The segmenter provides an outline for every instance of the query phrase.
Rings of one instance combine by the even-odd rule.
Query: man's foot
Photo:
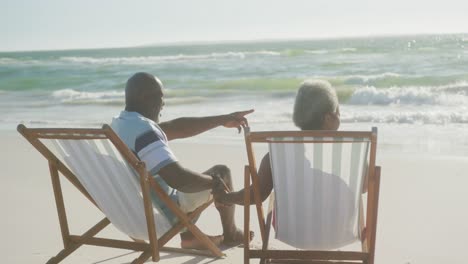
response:
[[[231,234],[228,234],[224,235],[224,239],[223,244],[227,245],[228,246],[235,246],[240,245],[244,243],[244,233],[242,230],[238,229],[236,231]],[[254,232],[252,231],[250,231],[249,236],[249,242],[251,242],[254,236]]]
[[[205,244],[204,244],[194,237],[190,237],[192,238],[182,238],[181,241],[181,248],[187,249],[191,249],[206,250],[207,248]],[[224,235],[219,235],[217,236],[206,236],[217,246],[218,246],[222,243],[224,239]]]

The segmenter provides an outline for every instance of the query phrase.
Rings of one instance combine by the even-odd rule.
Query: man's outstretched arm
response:
[[[159,124],[160,128],[164,131],[168,139],[168,140],[191,137],[199,134],[219,126],[222,126],[230,128],[238,128],[240,133],[242,127],[249,125],[245,116],[251,113],[255,110],[252,109],[247,111],[240,111],[225,115],[212,116],[204,117],[184,117],[165,122]]]

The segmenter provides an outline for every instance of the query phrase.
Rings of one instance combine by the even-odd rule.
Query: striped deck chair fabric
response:
[[[245,138],[248,160],[248,164],[244,169],[244,231],[250,231],[250,211],[248,207],[254,201],[262,240],[262,249],[244,246],[244,263],[250,263],[250,259],[260,259],[260,263],[337,263],[370,264],[374,263],[381,167],[376,165],[377,141],[377,128],[367,131],[260,131],[252,132],[246,127]],[[255,149],[259,149],[258,145],[268,146],[273,184],[273,190],[265,217],[261,196],[261,181],[257,168]],[[269,241],[272,225],[275,230],[275,235],[277,239],[293,247],[293,249],[269,248]],[[244,241],[248,244],[248,236]],[[355,248],[360,244],[360,249]]]
[[[269,147],[275,195],[275,222],[276,238],[292,246],[303,249],[329,250],[339,248],[359,240],[359,207],[364,175],[366,171],[369,144],[369,140],[362,138],[337,138],[319,137],[284,138],[276,137],[270,139]],[[296,143],[299,141],[315,143]]]
[[[69,166],[69,167],[79,180],[99,207],[116,228],[133,238],[143,240],[148,240],[148,234],[142,196],[141,188],[138,176],[134,169],[130,167],[112,143],[107,139],[78,140],[58,139],[45,140],[50,142],[54,146],[48,148],[55,151],[56,156]],[[153,209],[154,217],[158,238],[170,229],[171,225],[165,216],[155,207],[153,202]]]

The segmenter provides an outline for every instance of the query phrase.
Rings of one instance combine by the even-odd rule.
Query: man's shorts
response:
[[[191,193],[177,192],[178,200],[179,205],[181,210],[185,213],[189,213],[194,211],[199,207],[206,203],[211,199],[212,199],[211,189],[207,190],[195,193]]]
[[[183,212],[188,213],[192,212],[207,202],[212,198],[211,189],[195,193],[189,193],[177,192],[179,206]],[[224,165],[217,165],[202,173],[207,175],[216,176],[223,178],[230,177],[230,172],[228,168]]]

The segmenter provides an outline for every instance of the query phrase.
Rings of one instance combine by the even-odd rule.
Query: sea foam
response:
[[[63,89],[52,92],[52,97],[58,100],[64,104],[123,104],[124,100],[124,91],[114,91],[92,92],[88,92],[78,91],[71,89]]]
[[[346,103],[357,105],[390,105],[394,104],[403,105],[445,105],[449,106],[468,105],[468,82],[458,82],[452,84],[440,86],[404,87],[377,88],[372,86],[368,86],[355,90],[354,92]]]
[[[399,108],[392,111],[367,111],[363,109],[344,110],[340,120],[344,123],[377,123],[400,124],[434,124],[438,125],[453,124],[468,124],[468,116],[467,109],[458,108],[458,110],[442,108],[436,108],[431,110],[427,109],[403,109]]]
[[[60,57],[59,60],[63,62],[91,64],[101,64],[105,65],[110,64],[142,65],[148,65],[167,62],[177,62],[190,61],[205,60],[228,59],[232,58],[235,59],[243,59],[249,56],[278,56],[282,54],[280,52],[264,50],[258,50],[260,51],[246,52],[235,52],[233,51],[229,52],[202,54],[191,55],[187,54],[168,55],[158,56],[142,56],[120,57],[106,57],[102,58],[90,57],[80,57],[72,56]]]

